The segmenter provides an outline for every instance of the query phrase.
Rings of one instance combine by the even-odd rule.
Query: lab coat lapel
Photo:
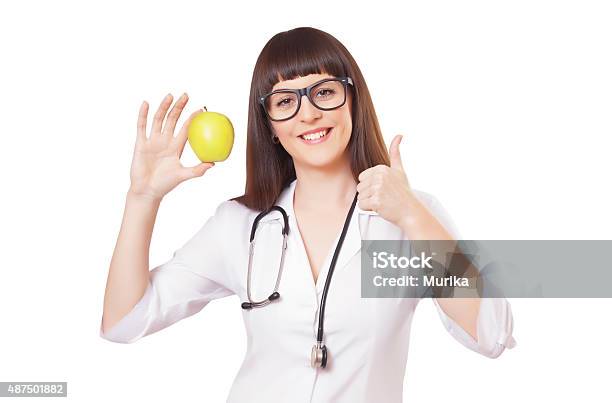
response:
[[[357,204],[354,209],[350,224],[336,265],[336,270],[345,267],[357,253],[361,250],[362,240],[368,239],[368,228],[370,221],[370,217],[379,215],[376,212],[363,210]]]
[[[362,238],[365,239],[370,217],[379,215],[375,212],[362,210],[357,203],[354,209],[348,229],[336,263],[335,271],[341,269],[346,266],[355,255],[360,251]],[[293,201],[296,183],[294,179],[283,191],[277,200],[277,204],[284,209],[290,218],[290,222],[296,223],[293,205]],[[293,231],[296,233],[297,229],[290,226],[290,232]],[[323,270],[327,271],[327,266]]]
[[[290,218],[295,216],[294,215],[293,202],[296,183],[295,178],[288,186],[284,188],[284,189],[279,196],[276,205],[282,207]],[[294,229],[290,228],[290,231]]]
[[[356,205],[351,217],[348,229],[347,230],[345,238],[336,263],[335,271],[338,271],[345,267],[354,256],[358,253],[361,248],[361,243],[360,218],[360,213]]]

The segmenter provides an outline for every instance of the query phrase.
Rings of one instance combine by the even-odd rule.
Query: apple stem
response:
[[[207,112],[207,109],[205,105],[202,109],[206,112]]]

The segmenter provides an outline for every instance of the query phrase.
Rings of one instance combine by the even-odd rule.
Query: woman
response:
[[[214,164],[204,163],[192,168],[182,167],[179,160],[186,141],[186,130],[193,113],[174,139],[172,134],[188,98],[184,94],[173,106],[162,129],[162,122],[173,100],[167,95],[155,115],[149,139],[145,133],[148,105],[143,102],[138,122],[138,132],[123,223],[111,263],[105,297],[101,336],[115,342],[130,343],[200,311],[210,300],[236,294],[246,305],[242,312],[248,337],[247,354],[229,395],[229,402],[400,402],[412,317],[420,298],[360,298],[360,248],[362,239],[458,239],[458,234],[443,208],[431,195],[410,188],[399,153],[400,135],[394,138],[387,153],[365,80],[348,50],[330,34],[311,28],[299,28],[274,35],[263,49],[254,68],[249,101],[246,190],[243,196],[222,203],[200,231],[164,264],[148,271],[148,251],[156,213],[163,196],[184,180],[203,175]],[[505,299],[451,298],[433,300],[448,331],[465,346],[492,359],[513,346],[511,308]],[[282,206],[288,217],[288,236],[279,288],[275,289],[282,247],[283,218],[277,210],[263,216],[256,228],[254,262],[249,272],[249,242],[254,218],[274,205]],[[314,345],[314,335],[318,335],[321,294],[327,294],[322,342]],[[276,289],[280,296],[262,308],[248,304],[268,297]],[[333,265],[333,282],[325,284]],[[322,366],[321,346],[328,350]]]

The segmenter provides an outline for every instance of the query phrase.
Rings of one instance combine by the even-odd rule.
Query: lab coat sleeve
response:
[[[149,271],[149,284],[143,296],[127,315],[105,333],[100,324],[100,336],[112,342],[123,343],[131,343],[143,337],[163,329],[184,318],[191,316],[200,311],[212,300],[232,295],[227,256],[222,240],[228,229],[228,221],[232,210],[227,204],[236,202],[224,202],[217,209],[215,213],[187,243],[174,252],[173,258]]]
[[[513,318],[510,303],[504,298],[481,298],[481,303],[477,321],[477,341],[443,311],[435,298],[432,298],[440,318],[448,333],[463,345],[476,352],[490,358],[497,358],[507,348],[515,348],[516,342],[512,335],[513,329]],[[427,207],[456,240],[462,239],[456,226],[447,211],[435,197],[430,195]]]

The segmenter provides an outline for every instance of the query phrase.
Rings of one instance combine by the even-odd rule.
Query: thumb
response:
[[[182,173],[185,180],[193,178],[202,176],[209,169],[215,165],[214,162],[207,162],[191,167],[184,167]]]
[[[399,146],[404,135],[396,135],[392,141],[389,147],[390,164],[391,168],[399,169],[403,171],[403,166],[399,149]]]

